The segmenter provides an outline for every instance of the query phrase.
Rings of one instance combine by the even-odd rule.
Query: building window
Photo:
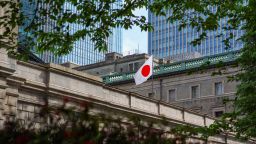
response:
[[[172,89],[168,91],[168,96],[167,100],[168,102],[172,102],[176,100],[176,89]]]
[[[199,98],[199,86],[198,85],[196,86],[192,86],[191,89],[191,95],[192,99],[197,98]]]
[[[133,63],[131,63],[127,66],[129,66],[129,71],[132,72],[133,70]]]
[[[154,95],[154,91],[153,93],[151,92],[152,93],[148,93],[148,97],[151,97],[151,99]]]
[[[224,111],[215,111],[214,114],[215,117],[221,117],[223,115]]]
[[[139,68],[139,64],[140,63],[136,62],[134,64],[134,69],[136,72]]]
[[[215,84],[215,95],[219,95],[223,94],[223,86],[222,82],[218,82],[216,83]]]
[[[136,63],[131,63],[127,66],[129,66],[129,70],[130,72],[135,71],[137,71],[139,68],[139,62],[134,62]]]

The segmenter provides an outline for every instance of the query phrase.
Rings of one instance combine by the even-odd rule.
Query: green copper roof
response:
[[[175,72],[187,70],[195,68],[198,68],[205,64],[210,65],[214,65],[219,63],[222,62],[224,63],[231,62],[235,61],[241,54],[241,52],[239,51],[231,51],[233,52],[229,52],[216,55],[203,57],[189,60],[167,64],[156,66],[155,65],[154,70],[153,72],[154,76]],[[133,79],[135,72],[131,72],[133,73],[121,73],[105,76],[103,78],[103,82],[107,84],[116,83],[118,82],[125,81]]]

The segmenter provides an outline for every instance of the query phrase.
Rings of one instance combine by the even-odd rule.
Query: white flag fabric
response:
[[[135,81],[136,85],[138,85],[146,81],[153,73],[153,56],[150,56],[148,60],[144,63],[136,73],[134,76]]]

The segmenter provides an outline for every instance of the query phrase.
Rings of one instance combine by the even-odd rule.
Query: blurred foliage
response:
[[[194,134],[186,135],[180,135],[181,131],[172,129],[172,131],[164,130],[167,126],[167,122],[163,119],[161,123],[152,121],[143,120],[135,116],[130,116],[129,119],[107,116],[104,114],[95,114],[89,112],[92,107],[93,106],[86,102],[82,102],[80,108],[65,105],[70,101],[65,98],[63,105],[58,107],[51,107],[46,104],[42,107],[40,112],[33,118],[23,120],[16,116],[14,119],[5,121],[4,127],[0,129],[0,139],[1,143],[10,144],[174,144],[178,142],[185,143],[186,138],[190,136],[194,136]]]

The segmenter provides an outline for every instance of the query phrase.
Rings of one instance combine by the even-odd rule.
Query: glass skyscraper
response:
[[[169,58],[176,55],[187,54],[196,52],[202,54],[200,55],[205,56],[212,55],[222,53],[228,51],[237,50],[243,47],[243,43],[240,41],[236,41],[243,33],[243,31],[239,30],[228,31],[224,32],[224,36],[220,37],[215,36],[221,33],[221,28],[227,25],[228,18],[223,19],[219,22],[220,26],[216,31],[210,32],[207,33],[207,38],[202,41],[200,45],[194,46],[189,43],[194,39],[199,37],[200,33],[188,26],[184,28],[179,31],[179,23],[178,21],[171,23],[167,21],[167,17],[172,14],[172,10],[168,10],[166,16],[155,16],[150,10],[148,13],[149,22],[153,25],[154,31],[148,33],[148,54],[152,54],[156,57],[161,58]],[[235,37],[230,41],[230,48],[226,49],[225,45],[222,41],[227,37],[229,33],[233,33]],[[216,7],[210,7],[211,11],[216,11]]]
[[[76,41],[74,44],[73,50],[68,54],[63,56],[56,56],[54,55],[50,52],[45,52],[41,54],[38,55],[42,60],[48,63],[49,62],[60,64],[60,63],[71,62],[80,65],[85,65],[95,63],[104,60],[105,56],[105,53],[111,52],[115,52],[122,53],[123,50],[122,45],[123,36],[122,33],[122,27],[112,28],[112,34],[106,39],[108,48],[108,51],[103,53],[98,51],[99,50],[95,50],[95,45],[93,41],[88,37],[85,37],[87,38]],[[77,31],[85,28],[85,26],[80,24],[71,24],[69,28],[70,28],[70,32],[71,34]],[[23,7],[23,11],[27,13],[31,13],[31,8],[34,5],[28,4],[28,0],[22,0],[24,6]],[[80,13],[75,9],[77,8],[69,3],[65,3],[64,9],[66,9],[70,10],[75,13]],[[114,9],[120,8],[123,0],[119,0],[111,6]],[[47,21],[50,23],[46,23],[46,25],[41,28],[45,31],[48,31],[53,24],[51,24],[55,22],[51,22]],[[20,32],[22,32],[22,28],[20,28]]]

